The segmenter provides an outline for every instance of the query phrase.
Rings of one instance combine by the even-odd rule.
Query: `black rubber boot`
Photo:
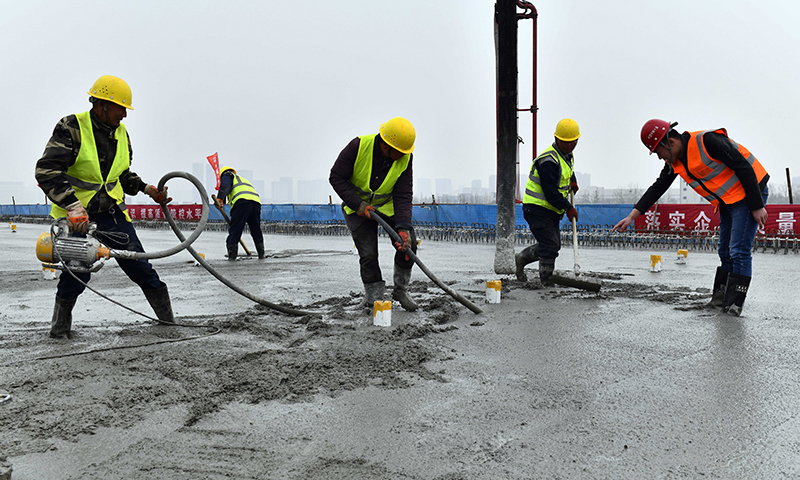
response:
[[[555,259],[539,259],[539,274],[540,280],[543,286],[550,286],[554,284],[552,280],[553,272],[554,274]]]
[[[367,314],[372,314],[372,310],[374,306],[374,301],[383,301],[385,294],[385,281],[378,281],[380,282],[366,283],[364,284],[365,292],[365,300],[364,307]]]
[[[265,257],[265,251],[263,243],[255,245],[259,259],[264,259]]]
[[[750,283],[751,277],[744,276],[739,274],[729,273],[722,307],[724,311],[733,316],[740,316]]]
[[[534,245],[527,247],[515,255],[516,271],[516,276],[518,281],[525,282],[528,280],[523,268],[529,264],[539,260],[539,244],[534,244]]]
[[[52,320],[51,321],[51,329],[49,335],[52,338],[67,339],[72,339],[71,325],[72,321],[72,311],[77,299],[67,300],[56,296]]]
[[[237,257],[238,253],[238,244],[235,244],[231,245],[227,245],[227,253],[228,251],[227,260],[230,261],[235,261]]]
[[[160,322],[170,324],[174,323],[174,317],[167,286],[161,281],[161,287],[157,289],[143,289],[143,292],[147,300],[153,309]]]
[[[710,308],[718,308],[722,307],[725,296],[726,286],[729,273],[721,268],[717,266],[712,293],[712,297],[710,301],[706,306]]]
[[[393,277],[394,285],[392,294],[392,298],[400,303],[403,309],[410,311],[414,311],[419,307],[410,296],[408,292],[408,287],[410,282],[412,270],[400,267],[395,264]]]

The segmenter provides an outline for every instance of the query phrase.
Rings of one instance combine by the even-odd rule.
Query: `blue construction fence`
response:
[[[497,220],[497,205],[451,204],[434,204],[432,205],[414,205],[413,210],[413,222],[477,225],[495,225]],[[262,206],[261,217],[263,222],[323,222],[344,221],[344,216],[340,204],[271,204]],[[577,205],[579,216],[578,226],[614,225],[631,211],[633,205],[609,204]],[[0,216],[5,217],[32,216],[49,216],[50,205],[0,205]],[[527,226],[522,213],[522,204],[516,204],[516,226]],[[209,221],[223,221],[221,214],[216,208],[210,208]],[[197,212],[200,205],[170,205],[178,209],[192,209]],[[562,221],[562,227],[569,224],[566,215]],[[224,208],[229,216],[230,208],[227,204]],[[153,209],[153,205],[148,205],[148,209]],[[137,207],[131,204],[132,209]]]

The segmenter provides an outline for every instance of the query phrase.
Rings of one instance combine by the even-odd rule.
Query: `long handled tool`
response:
[[[601,284],[585,280],[579,279],[580,271],[578,249],[578,243],[577,224],[574,218],[572,220],[573,245],[574,259],[574,265],[573,269],[574,277],[557,275],[555,274],[551,277],[553,282],[562,285],[589,291],[596,292],[600,292]],[[574,193],[571,192],[571,203],[574,203]]]
[[[230,224],[230,220],[223,208],[218,205],[217,198],[213,193],[211,197],[214,204],[221,213],[224,219],[229,226]],[[249,257],[251,253],[246,246],[240,237],[239,241],[242,246]]]
[[[575,277],[578,277],[580,275],[580,271],[578,249],[578,244],[577,223],[575,218],[573,216],[572,221],[573,244],[574,260],[574,266],[573,268]],[[574,207],[574,192],[570,192],[570,200]]]
[[[438,279],[419,259],[413,251],[409,248],[405,252],[433,282],[443,290],[469,309],[477,315],[484,311],[457,292],[453,290]],[[370,217],[381,225],[385,231],[389,234],[393,241],[402,243],[402,239],[386,222],[378,213],[370,213]]]

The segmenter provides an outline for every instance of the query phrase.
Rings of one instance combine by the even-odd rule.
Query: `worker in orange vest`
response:
[[[716,273],[710,306],[720,307],[730,315],[740,316],[752,276],[752,247],[758,227],[763,229],[768,217],[765,206],[768,196],[769,175],[763,166],[745,147],[729,138],[724,128],[681,133],[674,129],[677,124],[654,118],[645,123],[641,131],[641,140],[650,151],[666,162],[658,178],[637,203],[629,215],[615,225],[611,231],[625,231],[635,218],[645,212],[667,191],[674,180],[679,175],[700,195],[716,207],[720,216],[720,233],[718,249],[721,264]]]

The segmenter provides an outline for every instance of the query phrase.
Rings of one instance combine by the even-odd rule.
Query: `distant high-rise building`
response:
[[[497,187],[497,176],[495,175],[490,175],[489,177],[488,190],[492,193],[496,193]]]
[[[204,186],[207,190],[211,187],[211,191],[207,192],[209,196],[216,191],[212,190],[215,185],[209,185],[209,183],[205,181],[205,169],[203,163],[198,162],[196,163],[192,163],[192,175],[196,177]],[[197,204],[201,204],[200,194],[198,190],[192,185],[192,203]]]
[[[440,196],[449,195],[453,193],[452,180],[449,178],[436,178],[435,181],[435,190],[436,195]]]
[[[414,194],[421,202],[426,203],[431,203],[431,196],[433,192],[431,179],[425,178],[420,178],[418,179],[414,179]]]
[[[471,182],[471,187],[474,193],[482,189],[482,184],[481,180],[477,179],[476,179]]]
[[[316,179],[312,180],[298,180],[297,185],[297,203],[302,204],[327,204],[334,201],[332,193],[332,189],[327,179]]]
[[[272,203],[278,204],[285,203],[293,203],[293,177],[280,177],[279,181],[275,182],[276,181],[271,182],[272,198]]]
[[[587,188],[591,186],[591,175],[573,171],[580,189]]]

